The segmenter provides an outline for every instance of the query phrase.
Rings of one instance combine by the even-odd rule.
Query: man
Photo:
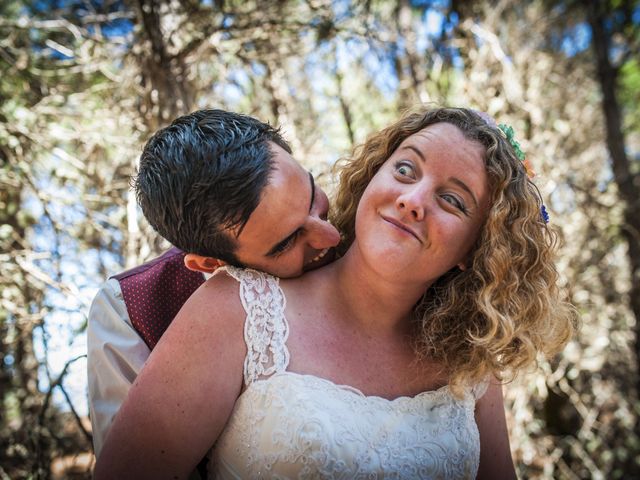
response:
[[[95,453],[99,454],[113,418],[146,359],[181,306],[210,273],[223,264],[254,268],[282,277],[292,277],[329,262],[332,255],[327,253],[340,241],[338,231],[327,222],[328,198],[314,182],[313,176],[292,158],[290,149],[277,130],[248,116],[217,110],[203,110],[179,118],[153,136],[143,150],[135,186],[138,201],[146,218],[156,231],[176,247],[149,263],[111,278],[99,291],[89,313],[88,348],[89,398]],[[195,238],[183,232],[198,232]]]

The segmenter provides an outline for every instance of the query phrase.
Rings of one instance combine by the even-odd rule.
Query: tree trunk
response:
[[[421,91],[424,75],[418,73],[423,68],[420,64],[416,50],[416,36],[412,22],[412,6],[408,0],[401,0],[397,5],[394,14],[397,31],[396,47],[393,52],[395,69],[399,84],[399,106],[401,110],[408,108],[425,99],[421,99]]]
[[[350,143],[350,149],[355,145],[355,136],[352,113],[350,106],[345,96],[343,87],[344,81],[344,77],[339,67],[335,51],[335,48],[333,53],[334,57],[334,77],[336,81],[337,95],[340,106],[340,109]]]
[[[194,105],[194,94],[188,79],[187,66],[182,56],[171,54],[168,49],[162,30],[162,17],[160,11],[162,4],[151,0],[138,0],[137,7],[139,22],[142,27],[141,39],[143,47],[138,51],[142,86],[145,90],[145,101],[141,112],[151,132],[163,127],[176,117],[190,112]]]
[[[610,154],[614,176],[620,196],[624,203],[624,214],[625,226],[622,232],[628,246],[628,255],[631,275],[630,306],[635,318],[635,339],[634,348],[637,372],[640,372],[640,176],[631,172],[630,163],[625,151],[625,141],[622,129],[622,116],[619,104],[616,97],[616,87],[618,70],[612,65],[609,57],[610,39],[605,29],[605,16],[600,2],[589,2],[589,22],[591,26],[593,38],[592,42],[597,61],[597,72],[602,92],[602,105],[606,127],[606,142]],[[636,392],[640,397],[640,376],[636,375]],[[636,425],[637,432],[640,436],[640,427]]]

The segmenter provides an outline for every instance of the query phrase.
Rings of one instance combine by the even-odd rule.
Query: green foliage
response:
[[[619,80],[620,84],[619,93],[619,99],[624,108],[625,114],[625,125],[627,133],[635,132],[640,134],[640,110],[637,105],[640,105],[640,63],[637,58],[632,58],[625,62],[621,67],[619,73]]]

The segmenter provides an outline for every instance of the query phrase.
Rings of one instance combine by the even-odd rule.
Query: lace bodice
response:
[[[475,401],[487,388],[469,389],[462,398],[454,398],[447,386],[410,397],[402,397],[392,400],[365,395],[356,388],[336,384],[326,379],[287,371],[290,356],[287,348],[288,324],[284,315],[285,299],[277,278],[259,272],[226,267],[225,271],[240,282],[240,298],[247,314],[244,331],[247,353],[244,366],[245,389],[238,399],[227,425],[210,453],[209,478],[340,479],[375,479],[382,478],[405,479],[473,479],[477,473],[479,458],[479,434],[474,418]]]

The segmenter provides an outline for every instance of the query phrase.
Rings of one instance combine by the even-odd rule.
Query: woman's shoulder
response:
[[[265,282],[265,281],[278,283],[279,279],[271,274],[249,268],[244,268],[228,265],[224,265],[216,270],[211,278],[212,279],[216,277],[223,277],[235,279],[236,282],[240,284],[255,281]]]
[[[194,303],[203,306],[205,305],[211,307],[218,305],[231,308],[231,310],[223,312],[232,315],[242,312],[241,291],[241,285],[247,281],[252,275],[268,275],[261,272],[229,266],[224,266],[217,269],[211,277],[205,281],[199,289],[189,298],[188,303]]]
[[[215,275],[202,284],[187,300],[166,332],[171,334],[171,330],[180,337],[200,338],[213,344],[219,342],[230,342],[237,337],[242,342],[242,331],[245,315],[239,293],[239,283],[233,277],[221,273]],[[178,341],[183,341],[188,338],[182,338]]]

